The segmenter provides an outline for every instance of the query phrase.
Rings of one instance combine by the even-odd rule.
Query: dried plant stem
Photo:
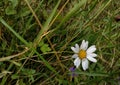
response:
[[[0,57],[0,62],[3,61],[1,62],[9,60],[15,57],[22,55],[28,51],[29,50],[26,46],[25,49],[23,52],[13,55],[1,58]]]

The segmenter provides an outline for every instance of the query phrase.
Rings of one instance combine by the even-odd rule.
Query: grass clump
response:
[[[114,18],[114,17],[119,14],[120,5],[118,0],[108,0],[104,1],[94,0],[95,1],[89,0],[68,0],[64,1],[60,0],[19,0],[5,0],[0,2],[0,85],[12,85],[16,84],[21,85],[51,85],[62,84],[67,85],[72,84],[70,85],[82,84],[87,85],[91,84],[96,85],[105,85],[103,84],[112,85],[116,85],[120,82],[119,77],[120,79],[120,57],[119,59],[120,51],[119,53],[120,47],[120,31],[119,26],[120,28],[119,20],[117,23]],[[78,76],[72,77],[69,68],[74,66],[72,56],[71,46],[73,46],[77,43],[80,45],[83,39],[89,41],[89,45],[96,45],[97,49],[96,53],[97,55],[97,63],[89,63],[89,70],[83,71],[80,66],[75,72]]]

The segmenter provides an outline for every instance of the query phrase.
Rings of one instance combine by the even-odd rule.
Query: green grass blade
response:
[[[50,28],[49,25],[53,18],[56,12],[59,5],[61,1],[62,0],[59,0],[56,5],[52,12],[47,20],[44,24],[43,27],[34,41],[33,45],[34,44],[36,45],[40,42],[41,38],[40,40],[41,37],[44,33],[45,32]]]
[[[41,56],[31,45],[30,47],[30,44],[24,39],[16,32],[15,33],[14,29],[11,28],[5,21],[6,20],[3,20],[0,16],[0,22],[12,32],[16,37],[28,47],[32,49],[39,57],[45,64],[50,70],[56,73],[55,69]]]
[[[0,17],[0,22],[12,32],[18,39],[26,45],[27,45],[28,48],[28,44],[27,41],[22,38],[19,34],[14,31],[14,29],[13,29],[5,22],[6,21],[1,18],[3,17]]]
[[[98,76],[107,77],[110,76],[106,73],[95,73],[83,72],[76,72],[76,74],[84,75],[91,76]]]
[[[70,20],[70,17],[74,16],[75,13],[79,10],[81,6],[85,4],[87,1],[88,0],[84,0],[80,1],[80,2],[75,4],[73,8],[65,15],[67,16],[64,16],[64,17],[60,23],[56,28],[55,30],[56,30],[62,26],[69,18]]]

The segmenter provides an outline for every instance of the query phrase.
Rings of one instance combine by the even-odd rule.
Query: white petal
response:
[[[74,65],[76,66],[77,69],[79,67],[81,60],[78,58],[77,57],[74,61]]]
[[[85,42],[85,40],[83,40],[81,45],[80,48],[81,49],[86,50],[88,47],[88,41]]]
[[[94,58],[90,56],[87,56],[87,59],[92,62],[96,62],[98,61]]]
[[[71,49],[72,49],[74,53],[78,53],[79,52],[75,47],[71,47]]]
[[[84,48],[85,40],[83,40],[81,44],[80,49],[83,49]]]
[[[94,53],[90,53],[92,54],[87,54],[92,57],[96,57],[98,55]]]
[[[79,53],[79,45],[77,44],[75,44],[76,49]]]
[[[78,56],[79,55],[75,54],[71,57],[73,58],[77,58]]]
[[[87,54],[93,53],[96,49],[95,45],[93,45],[87,49]]]
[[[82,62],[82,66],[83,70],[89,69],[88,68],[88,60],[87,59],[83,59]]]
[[[86,41],[85,50],[88,48],[88,41]]]

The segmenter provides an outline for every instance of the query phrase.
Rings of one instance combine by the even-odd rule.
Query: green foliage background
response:
[[[115,16],[118,16],[120,13],[120,0],[1,0],[0,3],[0,85],[59,85],[114,85],[118,85],[120,76],[120,22],[115,22]],[[97,59],[98,63],[89,63],[89,68],[87,71],[83,71],[81,67],[76,70],[77,76],[73,78],[69,75],[70,74],[69,68],[73,66],[73,60],[71,57],[73,53],[70,48],[77,43],[80,45],[83,39],[89,41],[89,46],[94,44],[97,48],[96,54],[98,54]]]

